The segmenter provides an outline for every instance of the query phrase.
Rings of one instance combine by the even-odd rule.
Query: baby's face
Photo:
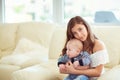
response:
[[[78,56],[80,52],[79,48],[78,48],[75,46],[71,44],[67,46],[67,51],[66,52],[69,58],[72,58]]]

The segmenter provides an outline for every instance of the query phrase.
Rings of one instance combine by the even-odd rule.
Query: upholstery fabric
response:
[[[119,77],[120,69],[120,65],[117,66],[103,74],[98,80],[120,80],[120,75]]]
[[[20,69],[20,68],[21,67],[12,65],[4,64],[0,64],[0,80],[10,80],[11,78],[12,73],[11,75],[11,73]]]
[[[118,45],[120,45],[120,40],[119,42],[120,36],[120,35],[117,34],[120,32],[120,30],[119,26],[115,26],[103,27],[101,26],[97,27],[97,25],[94,29],[94,31],[97,37],[105,43],[108,53],[110,62],[104,66],[111,68],[119,64],[120,60],[120,49],[118,49]]]
[[[18,25],[16,24],[0,24],[0,48],[1,50],[5,50],[11,48],[15,48],[16,42],[15,38],[16,38],[17,29]]]
[[[1,58],[0,63],[4,64],[15,65],[23,67],[25,67],[35,64],[37,64],[43,61],[47,61],[48,60],[48,56],[47,55],[48,51],[47,48],[45,48],[42,46],[36,43],[24,38],[23,38],[21,39],[20,39],[15,49],[12,54]]]
[[[63,27],[63,25],[59,25],[49,23],[33,22],[25,22],[23,23],[10,23],[0,24],[0,80],[63,80],[63,78],[67,75],[63,74],[60,74],[58,68],[57,64],[57,60],[60,55],[65,43],[66,37],[66,27]],[[100,26],[95,25],[91,25],[92,28],[91,28],[96,36],[105,43],[106,47],[108,51],[109,59],[110,59],[108,64],[105,64],[105,70],[108,72],[106,72],[100,76],[98,80],[119,80],[120,68],[120,40],[120,34],[119,36],[120,30],[120,26],[116,26],[110,25],[112,26],[108,26],[98,25]]]
[[[19,40],[20,38],[24,38],[24,37],[36,42],[37,42],[44,46],[48,48],[50,43],[51,37],[55,27],[54,25],[47,23],[49,24],[34,22],[29,23],[31,24],[27,23],[24,23],[19,26],[17,39]]]
[[[62,49],[63,49],[66,38],[66,29],[64,28],[57,28],[53,34],[49,48],[50,48],[49,51],[49,59],[56,59],[60,56]]]
[[[65,76],[67,75],[59,74],[58,68],[56,64],[56,60],[49,60],[49,61],[44,63],[44,62],[40,64],[33,66],[29,67],[25,69],[14,72],[12,76],[13,76],[13,80],[16,80],[15,78],[17,77],[17,80],[23,80],[26,79],[24,80],[28,79],[29,80],[63,80],[64,76]],[[23,75],[24,77],[24,79],[22,77]],[[53,65],[55,66],[52,66]],[[51,66],[53,67],[50,67]],[[31,77],[28,77],[29,76]]]

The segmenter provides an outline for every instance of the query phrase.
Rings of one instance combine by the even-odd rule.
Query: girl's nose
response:
[[[79,38],[81,35],[81,33],[79,31],[78,34]]]
[[[77,32],[77,37],[80,38],[81,37],[81,33],[79,32]]]

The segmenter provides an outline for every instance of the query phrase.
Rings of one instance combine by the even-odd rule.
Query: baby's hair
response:
[[[74,38],[75,39],[70,39],[67,44],[71,44],[71,43],[78,47],[80,49],[84,48],[83,47],[83,43],[79,40]]]

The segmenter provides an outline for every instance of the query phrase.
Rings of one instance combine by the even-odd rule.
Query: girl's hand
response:
[[[69,74],[74,74],[75,69],[71,61],[68,61],[66,64],[66,73]]]

